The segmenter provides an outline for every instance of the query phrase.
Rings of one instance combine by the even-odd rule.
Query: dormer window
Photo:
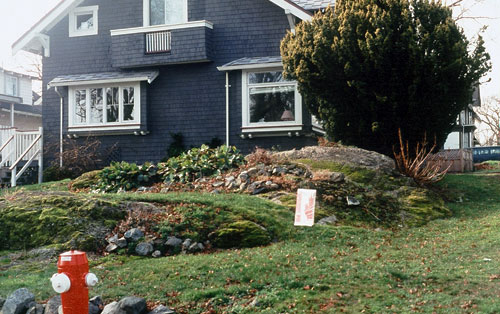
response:
[[[149,10],[149,14],[145,14],[149,19],[149,25],[163,25],[180,24],[188,22],[187,4],[187,0],[146,0],[149,2],[147,8],[144,8]]]
[[[5,94],[8,95],[13,96],[17,96],[19,95],[18,82],[18,78],[13,76],[6,75],[5,78]]]
[[[98,6],[89,6],[85,7],[80,7],[76,8],[70,13],[69,18],[69,36],[72,37],[94,35],[98,34]]]

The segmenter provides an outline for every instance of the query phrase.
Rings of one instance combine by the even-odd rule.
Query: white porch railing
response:
[[[38,161],[39,168],[38,179],[39,183],[42,183],[43,163],[43,129],[41,128],[37,131],[20,131],[15,128],[0,128],[0,168],[8,167],[11,172],[11,186],[13,187],[17,185],[17,181],[20,177],[27,169],[33,161]],[[20,164],[24,164],[21,170],[17,173],[17,168]]]

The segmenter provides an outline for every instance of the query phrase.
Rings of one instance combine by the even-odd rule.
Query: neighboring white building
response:
[[[21,130],[37,130],[42,124],[42,113],[41,106],[35,106],[33,100],[32,81],[38,79],[28,75],[6,70],[0,67],[0,127],[15,127]]]
[[[474,111],[474,107],[481,106],[480,91],[479,85],[474,91],[472,101],[466,109],[461,112],[457,118],[457,121],[452,132],[448,136],[443,148],[446,149],[455,149],[470,148],[475,146],[474,132],[476,128],[475,124],[475,120],[476,114]]]

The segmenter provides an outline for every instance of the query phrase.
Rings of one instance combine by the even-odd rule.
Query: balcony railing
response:
[[[145,52],[146,54],[161,53],[170,52],[171,48],[171,31],[163,31],[161,32],[146,33],[146,39]]]

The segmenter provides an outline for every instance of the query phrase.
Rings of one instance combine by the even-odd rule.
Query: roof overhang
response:
[[[284,9],[286,14],[291,14],[304,21],[310,21],[312,18],[312,14],[308,11],[300,6],[288,0],[268,0],[271,2],[280,7]]]
[[[12,96],[3,94],[0,94],[0,103],[18,104],[22,104],[22,100],[23,101],[21,97]]]
[[[220,71],[231,71],[235,70],[256,69],[275,68],[279,68],[284,67],[280,57],[260,57],[258,58],[244,58],[238,59],[218,67],[216,68]]]
[[[54,27],[58,23],[73,9],[82,3],[85,0],[62,0],[59,4],[50,11],[38,22],[19,38],[12,46],[12,53],[13,55],[22,50],[33,53],[48,56],[50,48],[49,43],[49,38],[45,33]]]
[[[159,74],[159,71],[143,71],[139,72],[110,72],[96,73],[73,75],[58,76],[47,84],[48,89],[52,87],[73,86],[95,85],[104,84],[122,83],[133,82],[146,81],[150,84],[156,79]]]

